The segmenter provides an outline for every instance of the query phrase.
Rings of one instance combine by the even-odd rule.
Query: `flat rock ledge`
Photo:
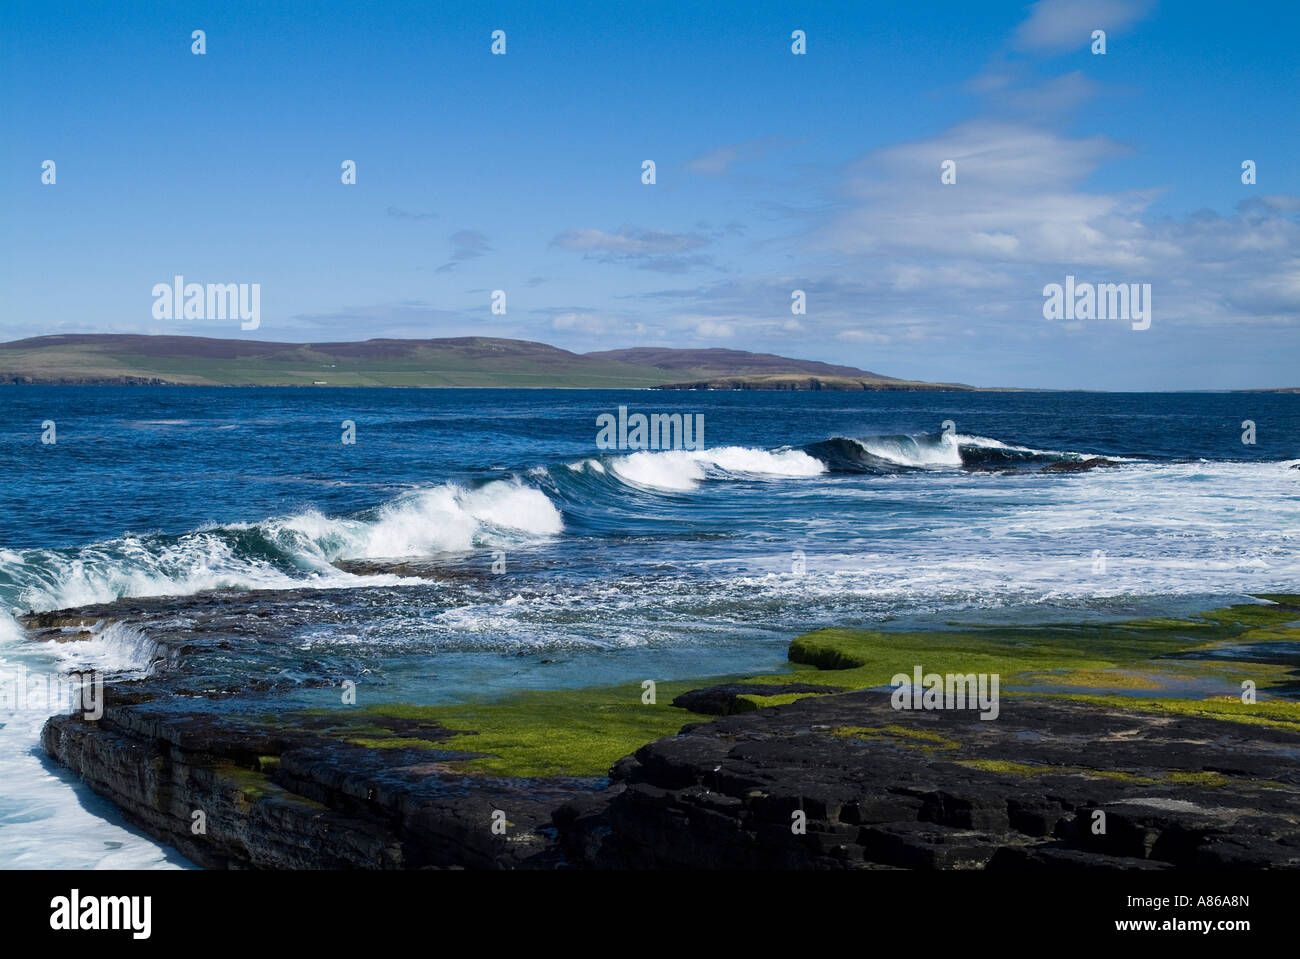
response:
[[[683,868],[1124,869],[1300,867],[1300,732],[1268,726],[1124,710],[1068,700],[1004,697],[998,719],[983,722],[974,711],[896,711],[885,692],[865,691],[818,696],[693,724],[616,762],[607,779],[495,778],[457,768],[467,753],[429,748],[368,748],[332,738],[306,721],[277,725],[111,697],[98,723],[70,716],[53,717],[42,732],[44,749],[151,835],[203,866],[221,868]],[[701,691],[701,695],[724,703],[733,690]],[[424,723],[411,734],[437,741],[437,732]]]

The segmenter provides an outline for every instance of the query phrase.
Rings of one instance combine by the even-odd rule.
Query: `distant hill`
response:
[[[913,383],[849,367],[736,350],[684,350],[644,348],[578,354],[537,342],[484,337],[465,337],[419,340],[373,339],[359,342],[303,343],[126,334],[68,334],[31,338],[0,344],[0,384],[289,385],[351,386],[782,389],[970,389],[959,386]]]
[[[360,342],[294,343],[173,336],[75,334],[41,337],[0,344],[0,382],[73,383],[165,383],[199,385],[271,385],[614,388],[655,386],[665,381],[662,370],[594,359],[540,343],[479,337],[415,340],[375,339]]]
[[[654,367],[681,373],[683,379],[707,379],[717,377],[801,373],[832,377],[845,377],[886,382],[895,379],[852,367],[828,364],[823,362],[793,359],[772,354],[726,349],[633,348],[587,353],[588,357]]]

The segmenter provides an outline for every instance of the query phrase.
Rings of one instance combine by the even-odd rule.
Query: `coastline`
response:
[[[41,734],[44,749],[151,835],[205,867],[316,868],[1126,868],[1300,867],[1300,783],[1282,759],[1300,749],[1300,705],[1294,697],[1300,596],[1269,593],[1258,600],[1189,617],[1041,627],[974,627],[912,632],[823,629],[792,639],[787,670],[749,677],[717,677],[659,683],[650,704],[642,684],[520,693],[475,703],[432,705],[375,702],[329,709],[284,709],[274,688],[264,690],[264,704],[224,713],[211,707],[230,692],[178,694],[220,641],[196,636],[158,653],[166,667],[150,678],[110,684],[102,720],[55,716]],[[959,710],[898,710],[891,701],[890,676],[913,668],[1002,675],[1002,702],[996,722]],[[37,640],[113,611],[109,606],[28,617]],[[1248,679],[1259,692],[1256,703],[1243,703],[1237,692]],[[193,833],[194,812],[203,811],[206,833]],[[1091,827],[1099,810],[1108,826],[1099,835]],[[805,831],[791,831],[800,812]]]

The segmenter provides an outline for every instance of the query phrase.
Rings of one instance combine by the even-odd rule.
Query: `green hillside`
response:
[[[542,344],[485,338],[434,340],[373,340],[362,343],[298,344],[206,339],[197,337],[95,336],[48,336],[0,345],[0,382],[77,383],[152,382],[198,385],[298,385],[355,386],[632,388],[659,385],[667,379],[661,369],[590,358]]]
[[[481,337],[416,340],[372,339],[361,342],[293,343],[127,334],[71,334],[31,338],[0,344],[0,384],[157,384],[202,385],[565,388],[852,389],[970,388],[903,381],[854,368],[737,350],[643,348],[579,354],[537,342]]]

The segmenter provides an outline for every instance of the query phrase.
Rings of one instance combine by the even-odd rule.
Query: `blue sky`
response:
[[[895,376],[991,385],[1141,390],[1300,385],[1300,69],[1292,47],[1300,27],[1297,4],[1045,0],[1039,3],[674,4],[554,3],[269,4],[42,4],[8,1],[0,9],[0,339],[64,332],[155,332],[302,341],[482,334],[538,340],[580,351],[636,346],[732,347],[845,363]],[[194,282],[259,282],[262,328],[249,334],[227,321],[154,320],[151,288],[179,273]],[[1152,328],[1135,332],[1123,320],[1045,321],[1042,288],[1069,275],[1095,282],[1150,283]],[[1092,29],[1107,30],[1107,54],[1090,53]],[[791,290],[807,292],[807,315],[790,313]],[[490,313],[493,289],[507,291],[507,315]],[[489,53],[494,29],[506,30],[507,55]],[[957,162],[957,184],[940,184],[942,160]],[[791,54],[792,30],[807,32],[807,55]],[[340,183],[341,161],[357,162],[357,184]],[[190,53],[192,30],[206,30],[206,55]],[[57,184],[41,184],[41,161],[57,162]],[[1258,183],[1241,184],[1244,159],[1256,161]],[[641,184],[644,159],[656,161],[657,183]]]

